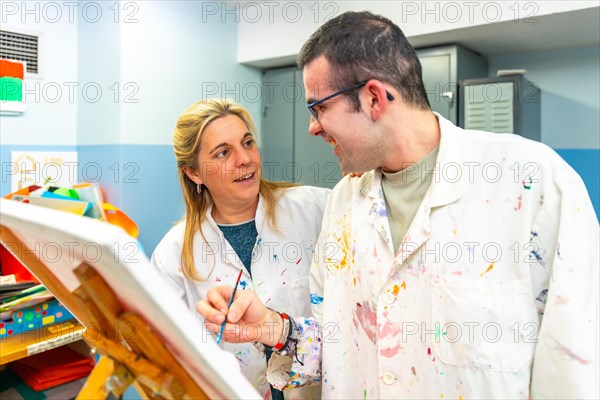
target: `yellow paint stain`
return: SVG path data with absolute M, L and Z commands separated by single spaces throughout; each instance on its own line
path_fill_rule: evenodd
M 459 395 L 458 400 L 462 400 L 463 399 L 461 395 L 460 397 Z
M 356 278 L 355 276 L 353 280 L 354 286 L 356 286 Z
M 455 235 L 456 235 L 457 232 L 455 228 L 453 231 L 454 236 Z
M 403 281 L 401 285 L 402 288 L 406 290 L 406 283 Z
M 444 394 L 442 392 L 440 395 L 440 398 L 444 398 Z
M 340 233 L 336 233 L 334 236 L 339 245 L 339 247 L 336 252 L 338 262 L 332 265 L 338 269 L 342 269 L 350 267 L 354 263 L 354 259 L 352 251 L 350 236 L 348 232 L 347 223 L 343 220 L 337 222 L 339 229 Z
M 394 285 L 392 292 L 395 296 L 396 295 L 399 293 L 399 289 L 398 285 Z
M 494 267 L 494 263 L 492 262 L 485 271 L 480 274 L 480 277 L 484 277 L 482 276 L 484 275 L 492 270 L 493 270 Z

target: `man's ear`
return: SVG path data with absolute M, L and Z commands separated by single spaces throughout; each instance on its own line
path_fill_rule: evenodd
M 183 171 L 190 180 L 197 184 L 203 184 L 203 182 L 197 170 L 193 169 L 189 167 L 183 167 Z
M 387 95 L 386 88 L 382 82 L 376 79 L 372 79 L 365 85 L 368 98 L 368 104 L 372 119 L 375 121 L 380 118 L 384 108 L 390 101 Z

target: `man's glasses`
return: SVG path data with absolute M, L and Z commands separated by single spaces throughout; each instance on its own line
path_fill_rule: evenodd
M 306 105 L 306 106 L 315 120 L 319 121 L 318 111 L 314 107 L 327 101 L 335 97 L 346 93 L 350 91 L 361 87 L 367 84 L 368 81 L 364 81 L 353 86 L 346 88 L 320 99 Z M 389 101 L 393 101 L 394 99 L 393 95 L 386 90 L 386 96 Z

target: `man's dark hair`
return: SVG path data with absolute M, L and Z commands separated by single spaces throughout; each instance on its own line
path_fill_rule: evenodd
M 422 109 L 430 109 L 422 78 L 422 68 L 414 49 L 407 40 L 400 28 L 387 18 L 366 12 L 347 12 L 328 21 L 315 32 L 302 47 L 297 59 L 298 68 L 302 68 L 323 54 L 331 66 L 331 89 L 339 90 L 370 79 L 376 79 L 389 84 L 396 88 L 405 101 Z M 347 95 L 356 112 L 360 109 L 357 91 L 352 91 Z

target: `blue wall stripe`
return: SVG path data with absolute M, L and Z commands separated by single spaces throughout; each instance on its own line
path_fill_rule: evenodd
M 83 181 L 96 181 L 99 171 L 101 175 L 100 182 L 107 200 L 122 210 L 137 223 L 140 229 L 139 240 L 149 256 L 164 235 L 184 214 L 184 208 L 172 146 L 168 145 L 89 145 L 78 147 L 80 164 L 79 179 Z
M 2 146 L 0 153 L 2 165 L 2 179 L 0 183 L 1 194 L 6 196 L 10 191 L 10 151 L 58 151 L 77 150 L 79 162 L 79 181 L 99 181 L 104 192 L 106 200 L 121 208 L 137 223 L 140 229 L 140 241 L 149 255 L 167 231 L 183 216 L 184 208 L 177 175 L 177 169 L 171 145 L 90 145 L 86 146 Z M 557 153 L 571 165 L 580 175 L 585 183 L 598 217 L 600 210 L 600 149 L 556 149 Z
M 600 149 L 554 149 L 567 163 L 573 167 L 581 177 L 585 184 L 589 194 L 596 213 L 597 219 L 600 215 Z

